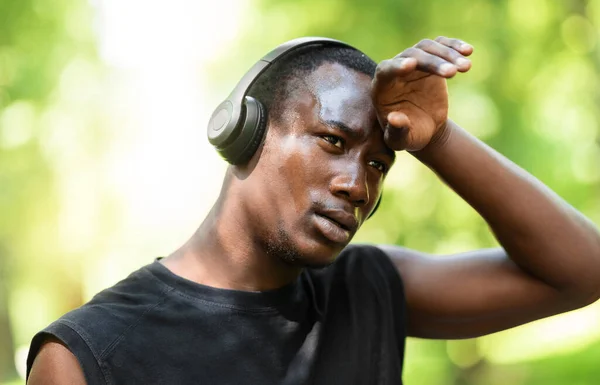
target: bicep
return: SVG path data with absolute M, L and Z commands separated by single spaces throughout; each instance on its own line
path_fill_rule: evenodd
M 29 385 L 52 385 L 57 384 L 82 385 L 86 385 L 86 382 L 83 371 L 76 357 L 59 341 L 55 339 L 48 339 L 42 345 L 32 365 L 30 374 L 27 383 Z
M 408 334 L 415 337 L 449 339 L 475 337 L 506 329 L 572 309 L 564 294 L 524 271 L 508 258 L 503 249 L 489 249 L 443 257 L 435 257 L 414 251 L 393 246 L 381 246 L 397 267 L 403 280 L 408 310 Z

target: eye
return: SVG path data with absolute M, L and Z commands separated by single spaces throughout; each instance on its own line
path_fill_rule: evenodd
M 343 147 L 344 142 L 342 138 L 332 135 L 323 135 L 322 138 L 326 141 L 338 148 L 342 149 Z
M 388 171 L 388 167 L 385 163 L 378 161 L 370 161 L 369 164 L 370 166 L 374 167 L 380 171 L 380 172 L 385 173 Z

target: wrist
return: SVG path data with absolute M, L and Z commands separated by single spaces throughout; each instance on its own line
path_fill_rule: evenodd
M 443 124 L 425 147 L 420 150 L 416 151 L 412 151 L 411 154 L 421 161 L 430 158 L 431 155 L 441 152 L 448 144 L 454 131 L 459 127 L 451 120 L 447 119 Z

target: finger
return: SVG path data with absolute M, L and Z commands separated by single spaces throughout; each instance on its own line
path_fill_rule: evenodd
M 445 59 L 435 55 L 426 52 L 418 48 L 413 47 L 406 50 L 396 57 L 394 60 L 407 57 L 414 58 L 417 62 L 416 69 L 446 78 L 450 78 L 454 76 L 458 70 L 457 66 Z
M 407 146 L 408 142 L 408 136 L 410 129 L 410 120 L 406 114 L 402 112 L 396 111 L 387 115 L 388 123 L 384 128 L 384 141 L 388 147 L 396 151 L 404 150 Z
M 406 114 L 402 112 L 397 111 L 393 111 L 388 114 L 387 117 L 388 124 L 392 126 L 393 127 L 409 127 L 410 125 L 410 120 Z
M 415 47 L 433 55 L 438 56 L 452 63 L 456 66 L 458 71 L 463 72 L 468 71 L 471 67 L 471 61 L 464 57 L 460 52 L 453 48 L 436 41 L 425 39 L 418 43 Z
M 469 44 L 461 40 L 442 36 L 440 36 L 435 39 L 435 41 L 452 48 L 459 52 L 464 56 L 468 56 L 472 54 L 474 47 Z
M 375 75 L 375 80 L 385 81 L 391 78 L 414 71 L 417 67 L 417 59 L 410 57 L 396 57 L 396 58 L 385 60 L 378 64 Z

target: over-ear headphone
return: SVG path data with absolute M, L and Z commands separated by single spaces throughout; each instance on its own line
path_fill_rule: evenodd
M 211 117 L 208 126 L 208 139 L 226 161 L 233 165 L 244 164 L 252 157 L 262 141 L 267 124 L 266 110 L 260 101 L 246 95 L 248 91 L 261 74 L 273 63 L 285 55 L 302 47 L 315 44 L 347 47 L 356 49 L 345 43 L 333 39 L 317 37 L 307 37 L 292 40 L 282 44 L 274 49 L 257 62 L 242 78 L 228 97 L 216 108 Z
M 267 111 L 263 104 L 254 98 L 246 95 L 251 87 L 261 74 L 272 64 L 287 54 L 300 48 L 310 45 L 321 45 L 338 46 L 356 49 L 348 44 L 334 39 L 319 37 L 305 37 L 291 40 L 278 46 L 253 65 L 238 83 L 227 99 L 219 104 L 212 114 L 208 124 L 207 134 L 209 141 L 226 161 L 233 165 L 246 164 L 254 154 L 262 142 L 267 125 Z M 374 214 L 380 203 L 380 198 L 370 215 Z

